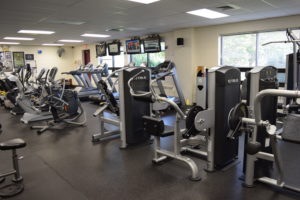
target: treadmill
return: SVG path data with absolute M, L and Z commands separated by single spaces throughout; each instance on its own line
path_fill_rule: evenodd
M 82 69 L 82 66 L 80 66 L 78 70 L 71 71 L 67 72 L 63 72 L 62 74 L 72 75 L 75 80 L 76 80 L 77 84 L 75 90 L 77 91 L 78 95 L 78 97 L 82 100 L 88 99 L 90 95 L 95 95 L 100 93 L 100 92 L 97 88 L 92 85 L 91 80 L 89 77 L 89 74 L 93 73 L 90 71 L 91 67 L 90 64 Z
M 153 68 L 151 68 L 152 72 L 152 79 L 157 79 L 156 83 L 160 94 L 160 96 L 166 97 L 170 100 L 174 102 L 181 107 L 186 107 L 186 102 L 181 87 L 180 87 L 176 69 L 176 64 L 170 61 L 166 61 L 162 63 Z M 177 97 L 173 96 L 168 96 L 163 85 L 163 80 L 165 80 L 165 76 L 166 77 L 171 77 L 172 80 L 176 90 L 178 96 Z M 166 109 L 170 106 L 169 105 L 159 102 L 155 102 L 153 105 L 153 110 L 157 111 L 161 111 Z M 163 79 L 158 78 L 160 77 L 164 77 Z

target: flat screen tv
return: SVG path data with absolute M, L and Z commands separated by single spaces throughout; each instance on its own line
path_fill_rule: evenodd
M 109 55 L 113 56 L 116 55 L 120 55 L 121 51 L 120 53 L 120 49 L 121 45 L 120 42 L 116 42 L 108 44 L 108 49 Z
M 127 54 L 137 54 L 141 53 L 141 41 L 138 39 L 134 39 L 136 40 L 127 40 L 126 43 L 126 50 Z
M 103 43 L 97 44 L 96 47 L 96 51 L 97 57 L 102 57 L 107 55 L 106 47 L 106 43 L 104 41 Z
M 144 52 L 147 53 L 151 53 L 160 52 L 161 50 L 161 45 L 160 43 L 161 41 L 159 37 L 155 38 L 148 38 L 144 39 Z

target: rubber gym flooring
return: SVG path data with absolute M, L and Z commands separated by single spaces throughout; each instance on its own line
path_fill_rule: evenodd
M 266 185 L 258 184 L 253 188 L 243 188 L 239 179 L 242 174 L 242 167 L 241 163 L 225 171 L 219 171 L 212 173 L 202 172 L 202 181 L 198 182 L 189 181 L 190 170 L 180 161 L 172 160 L 162 165 L 153 165 L 151 161 L 152 157 L 152 145 L 143 145 L 123 150 L 119 150 L 119 139 L 108 140 L 99 144 L 93 144 L 90 136 L 98 130 L 98 119 L 91 116 L 98 106 L 87 103 L 83 103 L 88 119 L 87 126 L 62 130 L 48 131 L 39 135 L 28 126 L 20 123 L 18 117 L 12 116 L 5 108 L 0 108 L 0 122 L 3 126 L 3 132 L 0 137 L 0 141 L 18 137 L 25 139 L 28 144 L 25 149 L 19 150 L 19 154 L 23 155 L 24 159 L 20 161 L 21 171 L 24 178 L 25 189 L 23 193 L 10 199 L 15 200 L 108 200 L 158 200 L 162 199 L 169 200 L 241 200 L 281 200 L 300 199 L 300 195 L 290 192 L 281 191 Z M 10 152 L 0 152 L 0 173 L 11 167 L 11 157 Z M 192 157 L 202 169 L 205 165 L 205 161 L 198 158 Z M 163 139 L 163 146 L 169 146 L 172 141 L 172 138 Z M 172 117 L 165 117 L 166 123 L 171 122 Z

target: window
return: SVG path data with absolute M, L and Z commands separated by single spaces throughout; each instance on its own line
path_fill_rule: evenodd
M 159 64 L 164 62 L 165 60 L 165 52 L 159 52 L 157 53 L 150 53 L 149 55 L 149 59 L 148 66 L 151 67 L 155 67 Z
M 258 66 L 267 66 L 269 65 L 274 66 L 278 68 L 285 68 L 286 62 L 286 55 L 292 53 L 293 51 L 293 45 L 291 44 L 285 44 L 281 43 L 271 44 L 264 46 L 262 46 L 262 45 L 272 41 L 282 41 L 287 40 L 287 37 L 285 31 L 279 31 L 275 32 L 270 32 L 262 33 L 258 34 L 258 62 Z
M 102 57 L 98 57 L 98 64 L 104 64 L 104 63 L 108 64 L 109 69 L 110 73 L 120 68 L 124 67 L 124 65 L 128 62 L 125 62 L 128 57 L 125 55 L 121 46 L 121 54 L 116 56 L 110 56 L 107 49 L 107 56 Z
M 143 53 L 145 54 L 132 54 L 131 57 L 131 62 L 134 62 L 136 66 L 141 66 L 142 63 L 147 63 L 147 54 Z
M 121 52 L 121 54 L 116 56 L 112 56 L 114 57 L 114 66 L 115 68 L 119 68 L 124 67 L 125 63 L 125 57 L 124 52 Z
M 222 64 L 227 65 L 231 65 L 239 67 L 254 67 L 256 64 L 256 35 L 254 34 L 245 34 L 241 35 L 225 36 L 222 39 L 222 48 L 223 46 L 222 53 L 223 51 L 222 60 Z
M 165 61 L 165 42 L 161 42 L 161 52 L 154 53 L 150 53 L 134 54 L 131 55 L 131 62 L 134 62 L 136 66 L 141 66 L 142 63 L 147 63 L 148 67 L 154 67 L 161 63 Z M 143 43 L 141 46 L 142 52 L 144 52 Z
M 289 44 L 281 43 L 271 44 L 263 46 L 263 44 L 273 41 L 282 41 L 287 40 L 286 31 L 274 31 L 270 32 L 266 32 L 243 34 L 238 35 L 222 36 L 221 39 L 221 65 L 228 65 L 240 67 L 244 67 L 265 66 L 269 65 L 274 66 L 278 68 L 285 68 L 286 62 L 286 55 L 293 52 L 293 45 Z M 294 30 L 295 35 L 299 36 L 299 30 Z

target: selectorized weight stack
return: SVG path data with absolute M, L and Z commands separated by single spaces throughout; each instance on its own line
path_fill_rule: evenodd
M 140 101 L 135 99 L 130 93 L 128 83 L 131 78 L 132 77 L 143 70 L 145 70 L 135 78 L 135 84 L 132 86 L 134 90 L 141 91 L 150 91 L 151 72 L 142 68 L 128 68 L 130 69 L 123 70 L 120 74 L 119 80 L 120 106 L 121 131 L 122 131 L 121 136 L 122 145 L 121 147 L 125 148 L 127 144 L 132 145 L 145 142 L 150 139 L 150 134 L 145 133 L 143 125 L 143 121 L 142 117 L 146 115 L 146 116 L 150 116 L 151 106 L 149 102 Z
M 203 152 L 192 149 L 185 148 L 186 151 L 190 151 L 197 154 L 203 155 L 207 155 L 207 171 L 213 171 L 216 169 L 220 169 L 233 162 L 238 157 L 238 140 L 229 140 L 226 138 L 229 131 L 227 123 L 228 115 L 230 111 L 236 104 L 240 102 L 240 72 L 238 68 L 227 66 L 222 67 L 217 67 L 208 71 L 208 108 L 198 113 L 195 119 L 195 126 L 198 131 L 205 132 L 207 133 L 207 152 Z

